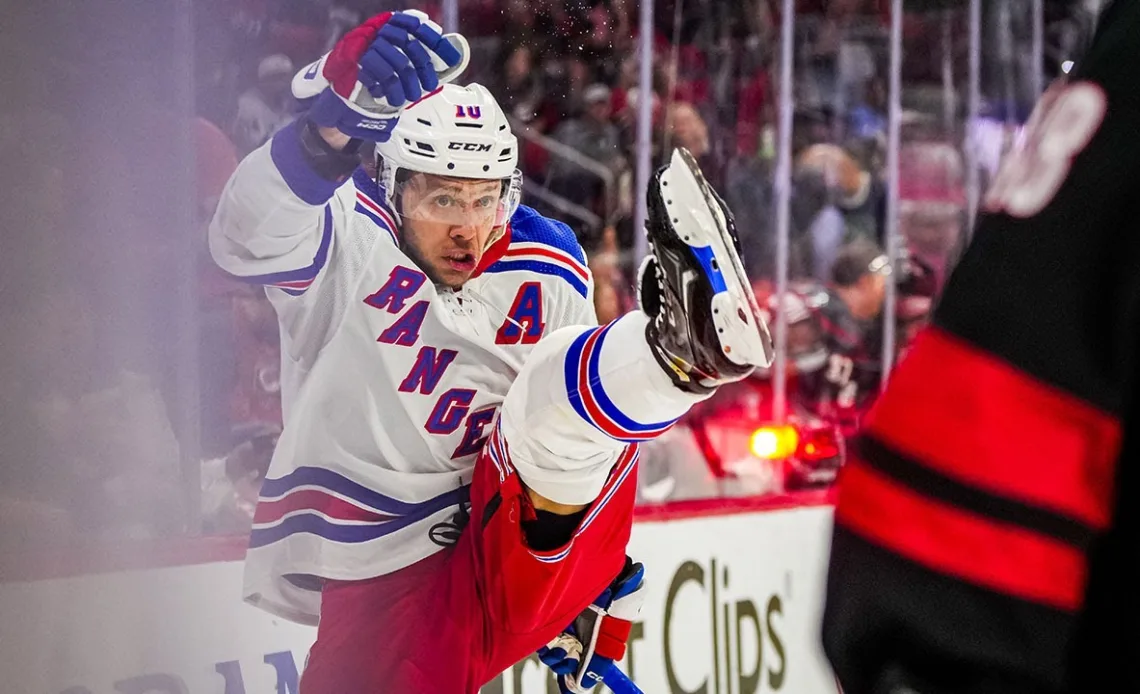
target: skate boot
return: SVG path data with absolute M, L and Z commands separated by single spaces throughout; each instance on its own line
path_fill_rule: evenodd
M 649 185 L 646 230 L 653 251 L 643 264 L 639 276 L 639 296 L 642 309 L 649 317 L 647 340 L 657 360 L 678 388 L 695 393 L 707 393 L 724 383 L 746 378 L 755 368 L 770 365 L 773 355 L 771 339 L 742 266 L 732 213 L 705 180 L 692 156 L 680 147 L 673 153 L 670 163 L 656 172 Z

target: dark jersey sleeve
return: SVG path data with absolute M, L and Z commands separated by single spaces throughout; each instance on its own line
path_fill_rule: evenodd
M 1028 126 L 1025 147 L 1004 164 L 979 220 L 974 240 L 948 283 L 932 327 L 922 334 L 890 380 L 841 474 L 823 629 L 824 648 L 847 694 L 912 691 L 923 694 L 1140 691 L 1140 644 L 1134 623 L 1140 618 L 1140 540 L 1136 533 L 1136 403 L 1140 321 L 1140 2 L 1119 0 L 1106 11 L 1089 52 L 1066 83 L 1053 86 Z

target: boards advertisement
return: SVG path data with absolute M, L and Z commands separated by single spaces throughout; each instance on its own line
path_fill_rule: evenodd
M 298 694 L 297 681 L 316 630 L 273 617 L 240 601 L 242 563 L 227 561 L 0 585 L 0 677 L 11 694 Z M 832 511 L 829 506 L 810 507 L 635 524 L 630 553 L 647 567 L 647 599 L 622 667 L 647 694 L 750 694 L 774 692 L 833 694 L 838 690 L 817 644 Z M 547 671 L 532 657 L 485 686 L 482 694 L 543 694 L 558 691 Z

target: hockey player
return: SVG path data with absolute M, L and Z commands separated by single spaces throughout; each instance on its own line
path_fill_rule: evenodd
M 420 13 L 380 14 L 346 35 L 328 56 L 297 75 L 296 95 L 316 98 L 307 114 L 246 158 L 228 184 L 210 230 L 211 253 L 228 273 L 266 286 L 282 330 L 284 429 L 263 487 L 251 535 L 246 572 L 246 600 L 278 615 L 320 627 L 300 684 L 303 694 L 471 692 L 541 646 L 564 691 L 589 689 L 620 658 L 641 597 L 641 567 L 626 558 L 636 479 L 637 442 L 653 438 L 721 383 L 742 378 L 770 359 L 770 345 L 738 258 L 731 216 L 683 152 L 657 173 L 649 193 L 653 258 L 643 270 L 641 310 L 596 328 L 590 275 L 581 248 L 568 228 L 519 204 L 518 146 L 500 107 L 483 87 L 451 84 L 468 59 L 465 40 L 441 32 Z M 356 165 L 370 158 L 376 142 L 376 172 Z
M 847 694 L 1066 694 L 1140 691 L 1137 591 L 1140 581 L 1137 514 L 1140 336 L 1140 93 L 1140 2 L 1117 0 L 1107 5 L 1090 49 L 1068 77 L 1048 90 L 1029 121 L 1022 146 L 1009 154 L 991 187 L 971 247 L 950 277 L 931 326 L 918 337 L 867 420 L 866 434 L 841 473 L 823 630 L 826 651 Z
M 820 326 L 828 357 L 825 367 L 813 373 L 804 373 L 798 384 L 810 410 L 826 421 L 836 424 L 845 437 L 853 435 L 858 429 L 860 418 L 873 401 L 878 389 L 881 371 L 879 356 L 871 345 L 875 343 L 873 334 L 883 306 L 886 282 L 893 280 L 891 264 L 875 243 L 861 236 L 842 247 L 832 267 L 832 281 L 819 301 L 813 301 L 813 316 Z

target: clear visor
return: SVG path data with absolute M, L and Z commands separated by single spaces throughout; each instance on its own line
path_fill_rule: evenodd
M 395 199 L 399 200 L 397 212 L 405 219 L 466 228 L 479 233 L 503 228 L 518 205 L 521 192 L 521 178 L 517 172 L 509 179 L 466 179 L 445 177 L 415 172 L 395 185 Z

